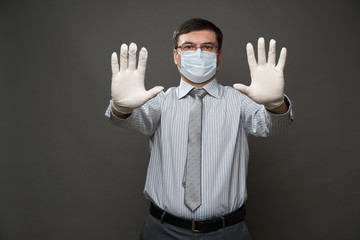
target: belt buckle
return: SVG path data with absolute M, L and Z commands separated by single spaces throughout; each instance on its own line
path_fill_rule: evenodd
M 201 230 L 197 230 L 196 227 L 196 223 L 195 225 L 196 221 L 194 220 L 192 220 L 192 232 L 199 232 L 197 233 L 202 232 Z

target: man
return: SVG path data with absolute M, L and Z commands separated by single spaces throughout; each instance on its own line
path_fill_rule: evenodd
M 136 69 L 136 45 L 132 43 L 128 48 L 124 43 L 121 47 L 119 68 L 116 52 L 112 56 L 112 80 L 111 89 L 112 99 L 106 113 L 113 123 L 122 127 L 135 129 L 150 137 L 151 153 L 144 193 L 151 202 L 150 214 L 146 220 L 141 233 L 141 239 L 251 239 L 244 221 L 245 209 L 243 205 L 246 199 L 246 180 L 248 157 L 247 135 L 268 136 L 275 134 L 292 122 L 291 102 L 284 95 L 284 79 L 283 72 L 286 56 L 286 48 L 282 49 L 278 63 L 275 62 L 275 40 L 270 41 L 268 60 L 266 59 L 264 38 L 258 40 L 258 61 L 256 61 L 252 44 L 246 45 L 251 78 L 251 85 L 234 84 L 234 88 L 220 85 L 215 78 L 222 55 L 222 31 L 212 23 L 203 19 L 190 19 L 179 26 L 174 33 L 174 61 L 181 75 L 180 85 L 163 92 L 163 87 L 155 87 L 147 91 L 143 88 L 147 57 L 147 50 L 143 47 L 139 54 L 139 63 Z

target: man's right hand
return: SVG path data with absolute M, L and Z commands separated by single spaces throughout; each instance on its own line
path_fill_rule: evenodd
M 139 61 L 137 69 L 136 66 L 136 55 L 137 47 L 135 43 L 131 43 L 128 51 L 128 47 L 126 44 L 122 44 L 120 51 L 120 69 L 117 54 L 114 52 L 111 57 L 112 76 L 111 93 L 113 103 L 112 107 L 118 112 L 125 114 L 131 113 L 134 108 L 138 108 L 149 100 L 153 98 L 163 90 L 164 88 L 160 86 L 155 87 L 147 91 L 145 89 L 144 83 L 145 75 L 148 53 L 146 49 L 143 47 L 139 53 Z

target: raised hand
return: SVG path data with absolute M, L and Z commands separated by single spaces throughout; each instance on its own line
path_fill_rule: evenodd
M 117 54 L 114 52 L 111 57 L 112 78 L 111 89 L 111 94 L 113 102 L 113 108 L 120 113 L 127 114 L 131 113 L 134 108 L 138 108 L 149 100 L 154 97 L 165 88 L 158 86 L 146 91 L 144 84 L 145 75 L 148 53 L 146 49 L 142 48 L 139 53 L 139 61 L 137 69 L 136 66 L 136 57 L 137 47 L 135 43 L 131 43 L 128 51 L 128 47 L 126 44 L 122 44 L 120 51 L 120 69 Z
M 277 66 L 275 61 L 276 55 L 276 44 L 275 40 L 271 39 L 269 46 L 268 61 L 266 61 L 265 45 L 265 41 L 263 38 L 259 38 L 258 43 L 258 63 L 256 60 L 253 47 L 251 43 L 247 43 L 247 55 L 251 78 L 251 83 L 249 87 L 242 84 L 234 84 L 234 88 L 245 94 L 257 103 L 265 105 L 266 108 L 270 110 L 279 107 L 284 101 L 284 77 L 283 70 L 285 65 L 287 52 L 286 48 L 282 48 Z

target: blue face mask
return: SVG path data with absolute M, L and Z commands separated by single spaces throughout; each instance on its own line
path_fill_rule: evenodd
M 196 51 L 181 51 L 181 66 L 180 73 L 184 76 L 191 81 L 195 83 L 202 83 L 212 78 L 216 74 L 217 66 L 217 54 L 213 52 L 201 51 L 201 49 L 197 49 Z

